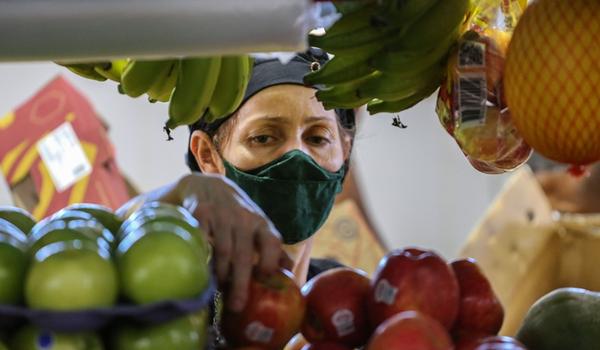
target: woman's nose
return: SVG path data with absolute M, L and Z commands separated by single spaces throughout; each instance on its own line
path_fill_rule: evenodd
M 309 155 L 310 155 L 310 150 L 307 146 L 307 145 L 303 140 L 302 135 L 296 135 L 296 136 L 288 138 L 282 149 L 284 154 L 294 150 L 299 150 Z

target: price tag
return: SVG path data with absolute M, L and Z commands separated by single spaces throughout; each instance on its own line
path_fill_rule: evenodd
M 57 128 L 40 140 L 37 145 L 40 156 L 49 171 L 52 180 L 58 192 L 61 192 L 91 173 L 92 168 L 82 148 L 81 144 L 70 123 L 66 122 Z

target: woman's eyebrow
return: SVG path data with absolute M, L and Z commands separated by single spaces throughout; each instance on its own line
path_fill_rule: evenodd
M 257 115 L 249 118 L 248 117 L 248 122 L 259 122 L 263 121 L 274 122 L 289 124 L 290 123 L 289 119 L 282 116 L 274 115 Z
M 332 121 L 331 118 L 330 118 L 326 116 L 310 116 L 306 118 L 306 122 L 310 122 L 325 121 Z

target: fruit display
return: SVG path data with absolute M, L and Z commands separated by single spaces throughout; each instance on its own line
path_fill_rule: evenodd
M 412 106 L 433 93 L 438 87 L 445 73 L 445 64 L 448 52 L 462 31 L 463 22 L 470 8 L 470 0 L 441 0 L 407 1 L 388 0 L 384 1 L 369 1 L 342 10 L 342 17 L 322 35 L 310 34 L 309 39 L 310 45 L 320 48 L 335 56 L 320 69 L 305 76 L 305 83 L 322 86 L 316 96 L 327 108 L 356 108 L 366 104 L 371 115 L 382 112 L 399 112 Z
M 212 298 L 209 243 L 197 221 L 183 209 L 172 205 L 152 202 L 144 205 L 124 221 L 107 208 L 88 203 L 71 205 L 36 223 L 24 211 L 8 207 L 2 208 L 0 222 L 0 331 L 9 330 L 7 345 L 10 350 L 49 349 L 53 350 L 148 349 L 203 349 L 208 340 L 208 312 L 205 308 Z M 30 229 L 25 233 L 18 226 Z
M 370 278 L 362 271 L 345 267 L 328 270 L 311 279 L 300 290 L 284 271 L 274 277 L 280 281 L 278 286 L 271 280 L 268 285 L 263 278 L 254 277 L 250 289 L 250 298 L 245 310 L 239 313 L 225 311 L 222 328 L 229 349 L 280 350 L 387 350 L 392 349 L 423 350 L 454 349 L 459 350 L 526 349 L 514 338 L 497 336 L 505 313 L 490 284 L 473 259 L 461 259 L 448 263 L 433 251 L 413 247 L 391 251 L 380 262 L 377 272 Z
M 523 11 L 518 1 L 482 0 L 474 8 L 473 13 L 467 25 L 468 30 L 459 39 L 448 60 L 447 76 L 439 90 L 436 111 L 443 126 L 454 139 L 472 166 L 483 173 L 497 174 L 512 170 L 526 162 L 532 151 L 518 131 L 511 117 L 511 110 L 507 107 L 503 84 L 503 80 L 506 52 L 514 26 Z
M 80 63 L 74 64 L 59 63 L 78 75 L 88 79 L 103 81 L 109 80 L 117 82 L 119 92 L 133 98 L 139 97 L 145 94 L 150 102 L 169 102 L 169 118 L 165 126 L 168 130 L 179 126 L 193 124 L 202 118 L 209 122 L 233 113 L 241 104 L 252 69 L 252 60 L 247 54 L 239 56 L 189 57 L 178 59 L 150 60 L 122 59 L 105 62 Z
M 568 349 L 586 350 L 597 349 L 600 342 L 600 320 L 597 315 L 600 307 L 600 293 L 583 289 L 573 288 L 562 288 L 551 292 L 540 299 L 532 306 L 526 315 L 516 337 L 526 346 L 531 349 L 549 350 Z
M 517 25 L 507 52 L 504 85 L 507 101 L 516 127 L 528 144 L 545 157 L 556 161 L 573 165 L 572 170 L 581 174 L 582 167 L 600 160 L 600 116 L 597 112 L 600 100 L 597 88 L 600 77 L 600 51 L 596 41 L 600 33 L 600 5 L 597 1 L 579 0 L 565 2 L 558 0 L 539 0 L 531 3 Z

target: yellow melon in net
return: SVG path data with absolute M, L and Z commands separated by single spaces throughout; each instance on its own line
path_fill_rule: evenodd
M 508 50 L 504 80 L 505 93 L 514 123 L 528 144 L 544 156 L 557 161 L 577 165 L 585 165 L 600 160 L 600 0 L 538 0 L 531 2 L 517 25 Z

